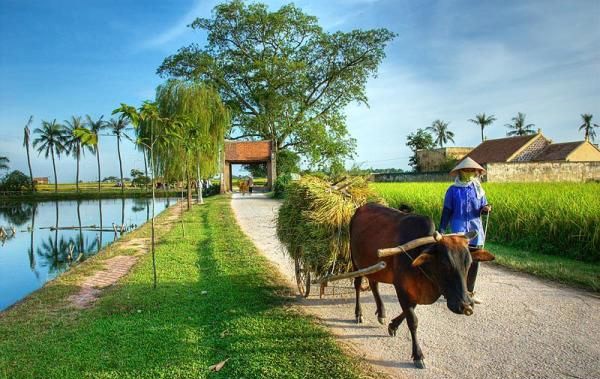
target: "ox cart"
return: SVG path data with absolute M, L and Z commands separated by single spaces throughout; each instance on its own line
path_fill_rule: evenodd
M 322 298 L 329 277 L 347 274 L 352 271 L 353 267 L 350 256 L 350 240 L 349 223 L 357 208 L 369 202 L 386 204 L 368 185 L 368 180 L 363 177 L 346 177 L 332 182 L 313 176 L 304 176 L 298 181 L 292 183 L 288 189 L 286 198 L 279 211 L 277 222 L 277 234 L 294 263 L 296 280 L 299 293 L 305 297 L 309 296 L 312 284 L 320 284 L 319 294 Z

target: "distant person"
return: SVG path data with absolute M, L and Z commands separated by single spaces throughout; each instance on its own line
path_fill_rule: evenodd
M 454 184 L 450 186 L 446 192 L 440 224 L 440 231 L 444 232 L 449 225 L 452 233 L 467 232 L 474 231 L 478 233 L 469 243 L 469 249 L 479 249 L 483 247 L 485 239 L 485 233 L 481 219 L 481 215 L 491 213 L 491 206 L 486 199 L 485 192 L 479 180 L 479 176 L 486 173 L 485 169 L 475 162 L 472 158 L 467 157 L 456 166 L 450 173 L 451 176 L 456 176 Z M 480 299 L 476 298 L 474 288 L 479 265 L 479 262 L 473 262 L 470 267 L 467 277 L 467 289 L 472 299 L 476 303 L 481 303 Z
M 253 190 L 253 185 L 254 185 L 253 181 L 253 177 L 251 176 L 249 176 L 247 181 L 248 185 L 248 189 L 250 194 L 252 194 Z

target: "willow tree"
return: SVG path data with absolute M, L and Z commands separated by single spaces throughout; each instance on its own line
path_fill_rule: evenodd
M 158 87 L 156 100 L 161 117 L 169 120 L 162 132 L 170 137 L 164 139 L 165 143 L 159 144 L 155 152 L 155 158 L 162 172 L 168 172 L 172 178 L 187 181 L 187 200 L 188 210 L 191 206 L 191 188 L 192 178 L 196 177 L 199 183 L 201 179 L 210 177 L 218 172 L 219 155 L 223 145 L 224 136 L 230 125 L 229 113 L 216 90 L 211 87 L 196 81 L 185 81 L 171 80 Z M 198 184 L 199 202 L 202 203 L 200 184 Z

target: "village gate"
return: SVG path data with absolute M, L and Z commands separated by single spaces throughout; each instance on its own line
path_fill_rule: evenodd
M 267 140 L 263 141 L 237 141 L 225 140 L 222 159 L 223 163 L 221 185 L 221 193 L 231 192 L 233 187 L 232 178 L 232 164 L 248 164 L 265 163 L 267 167 L 267 187 L 270 191 L 276 178 L 276 162 L 275 151 L 272 141 Z

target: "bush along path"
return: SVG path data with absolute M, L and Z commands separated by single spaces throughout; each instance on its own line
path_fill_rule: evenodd
M 157 247 L 158 289 L 152 290 L 152 264 L 150 254 L 140 255 L 136 266 L 115 284 L 106 288 L 92 306 L 85 308 L 74 307 L 67 299 L 79 290 L 75 283 L 94 273 L 91 266 L 100 266 L 93 259 L 54 281 L 16 306 L 0 314 L 0 378 L 201 378 L 205 377 L 242 378 L 341 378 L 366 377 L 365 366 L 346 356 L 336 345 L 330 335 L 311 318 L 295 310 L 295 299 L 270 265 L 240 231 L 232 215 L 228 198 L 215 197 L 183 214 L 185 232 L 178 221 L 161 239 Z

